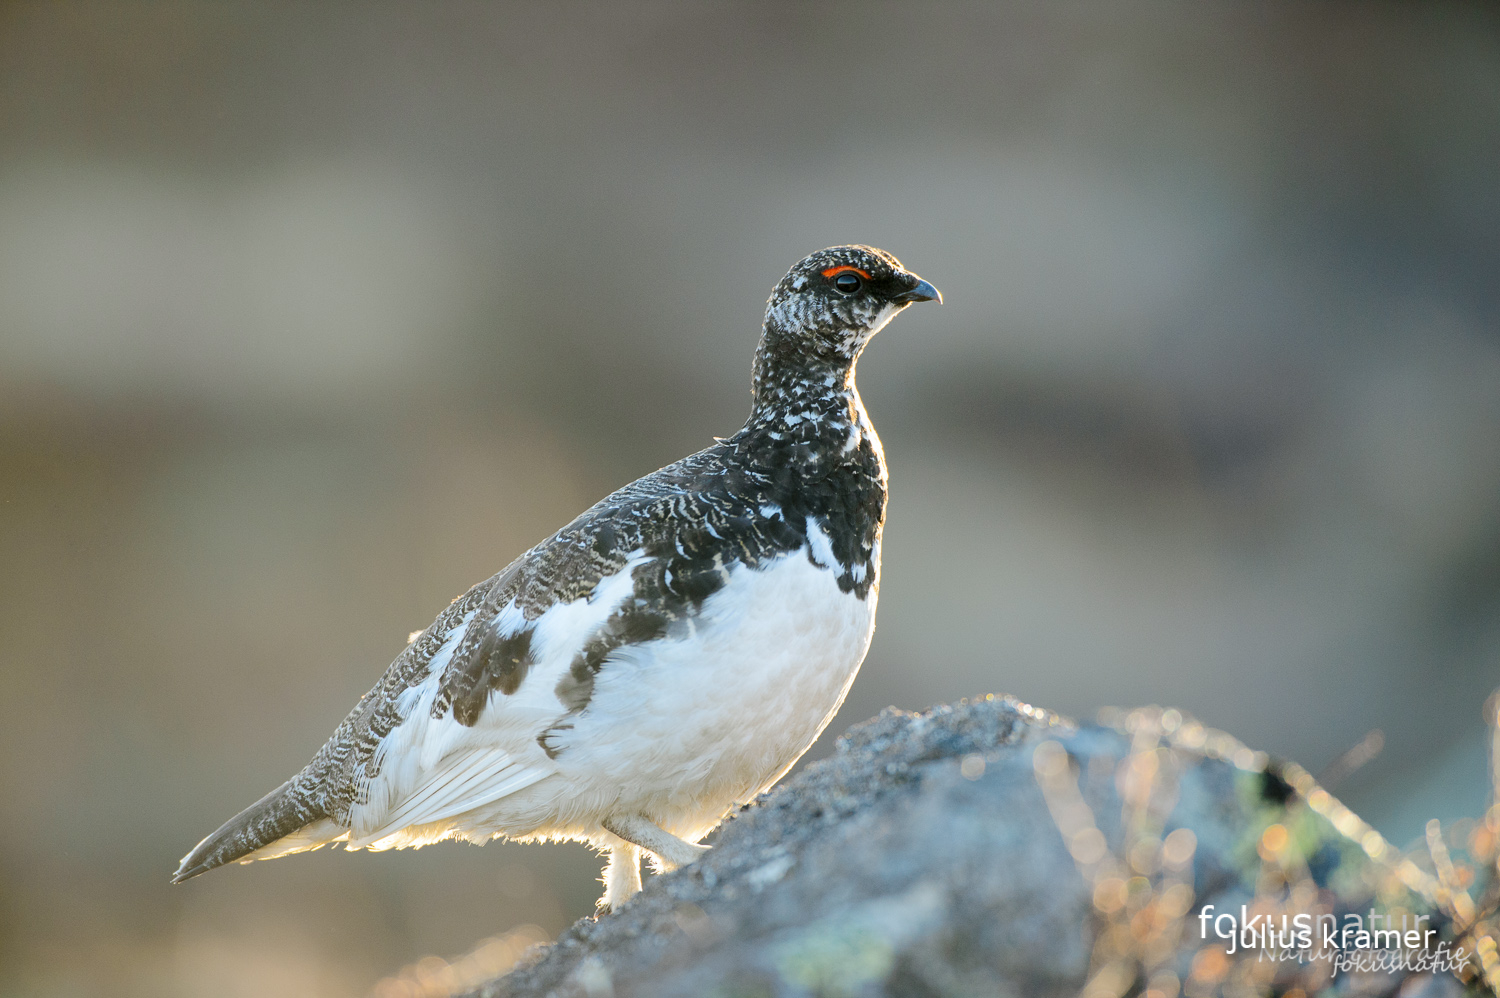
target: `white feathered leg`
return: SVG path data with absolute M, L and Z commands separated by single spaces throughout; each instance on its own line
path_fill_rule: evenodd
M 661 860 L 664 870 L 670 870 L 692 863 L 710 847 L 690 843 L 664 830 L 641 815 L 610 816 L 602 822 L 603 827 L 617 837 L 640 847 Z
M 604 875 L 605 891 L 598 904 L 601 911 L 610 911 L 616 909 L 628 899 L 641 890 L 642 884 L 640 868 L 640 848 L 632 843 L 623 840 L 609 847 L 610 856 Z

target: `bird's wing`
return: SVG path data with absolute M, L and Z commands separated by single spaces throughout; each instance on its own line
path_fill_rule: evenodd
M 361 783 L 348 811 L 350 834 L 347 847 L 380 849 L 419 845 L 445 837 L 449 829 L 441 823 L 540 782 L 556 769 L 535 742 L 536 734 L 557 711 L 555 698 L 550 704 L 534 690 L 524 699 L 498 695 L 487 686 L 465 701 L 455 701 L 450 674 L 457 670 L 504 669 L 497 658 L 506 654 L 508 631 L 531 629 L 518 613 L 493 613 L 493 605 L 476 607 L 454 623 L 420 677 L 395 697 L 394 712 L 399 719 L 380 740 L 360 773 Z
M 634 592 L 633 571 L 647 557 L 637 551 L 610 560 L 606 573 L 575 598 L 557 601 L 530 616 L 522 606 L 526 591 L 514 586 L 498 589 L 503 602 L 497 608 L 493 599 L 454 622 L 422 676 L 395 696 L 396 723 L 380 741 L 362 771 L 363 782 L 349 810 L 349 848 L 388 848 L 420 845 L 456 833 L 452 819 L 536 784 L 556 772 L 556 765 L 536 739 L 566 711 L 556 691 L 581 654 Z M 603 563 L 591 549 L 592 563 Z

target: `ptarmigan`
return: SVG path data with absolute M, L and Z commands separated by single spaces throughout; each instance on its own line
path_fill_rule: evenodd
M 639 890 L 642 850 L 666 870 L 691 862 L 707 847 L 695 844 L 732 808 L 770 787 L 815 740 L 842 703 L 868 648 L 874 628 L 887 476 L 882 449 L 855 387 L 855 364 L 868 340 L 909 303 L 942 300 L 938 291 L 882 250 L 853 244 L 822 250 L 797 263 L 771 293 L 752 375 L 753 412 L 739 432 L 615 492 L 452 604 L 403 651 L 301 772 L 223 825 L 185 856 L 173 879 L 177 883 L 229 862 L 273 858 L 334 843 L 375 850 L 414 847 L 446 839 L 582 840 L 610 852 L 601 907 L 614 907 Z

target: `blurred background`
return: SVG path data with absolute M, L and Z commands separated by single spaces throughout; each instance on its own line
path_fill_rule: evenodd
M 853 240 L 883 246 L 942 289 L 948 303 L 904 314 L 868 350 L 859 380 L 892 468 L 880 626 L 860 680 L 823 742 L 890 703 L 909 709 L 994 691 L 1088 719 L 1103 705 L 1171 704 L 1335 780 L 1332 790 L 1401 845 L 1430 819 L 1478 815 L 1488 799 L 1482 700 L 1500 679 L 1500 21 L 1489 4 L 1055 4 L 1024 4 L 5 4 L 0 28 L 0 995 L 362 995 L 415 961 L 549 937 L 592 909 L 600 863 L 580 846 L 444 845 L 402 854 L 320 852 L 168 885 L 177 858 L 222 821 L 300 768 L 406 641 L 448 602 L 605 493 L 740 426 L 764 297 L 790 264 L 815 248 Z M 1379 730 L 1385 750 L 1351 775 L 1339 758 Z

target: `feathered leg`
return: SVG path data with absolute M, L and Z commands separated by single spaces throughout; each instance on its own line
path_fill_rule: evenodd
M 709 849 L 710 847 L 687 842 L 668 832 L 641 815 L 616 815 L 604 820 L 603 827 L 617 837 L 640 847 L 660 859 L 666 871 L 690 864 Z
M 602 912 L 613 911 L 641 889 L 640 848 L 632 843 L 623 840 L 609 846 L 610 856 L 604 875 L 605 892 L 597 904 Z

